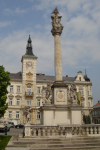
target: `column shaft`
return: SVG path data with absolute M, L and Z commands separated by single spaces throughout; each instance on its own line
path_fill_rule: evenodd
M 56 35 L 54 36 L 55 44 L 55 57 L 54 55 L 55 59 L 54 57 L 55 63 L 55 75 L 56 81 L 60 82 L 59 81 L 61 82 L 62 80 L 62 60 L 61 49 L 60 36 L 61 35 Z

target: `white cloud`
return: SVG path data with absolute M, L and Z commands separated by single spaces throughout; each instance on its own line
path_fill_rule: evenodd
M 22 14 L 29 12 L 28 11 L 28 9 L 21 9 L 18 7 L 14 10 L 12 10 L 8 8 L 4 9 L 4 14 L 7 15 Z
M 35 28 L 40 29 L 41 29 L 41 25 L 39 24 L 38 23 L 35 27 Z
M 26 13 L 27 13 L 28 10 L 26 9 L 20 9 L 18 6 L 15 10 L 15 13 L 23 13 L 21 14 Z
M 0 28 L 5 27 L 12 24 L 11 23 L 10 21 L 6 21 L 4 22 L 0 22 Z

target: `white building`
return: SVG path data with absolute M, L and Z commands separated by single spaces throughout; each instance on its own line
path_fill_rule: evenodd
M 42 91 L 41 93 L 43 86 L 47 88 L 47 84 L 53 84 L 55 80 L 55 76 L 51 76 L 43 74 L 37 74 L 36 71 L 36 67 L 37 57 L 33 54 L 32 47 L 32 42 L 30 36 L 29 37 L 25 55 L 23 55 L 21 60 L 22 64 L 22 72 L 14 73 L 10 73 L 11 84 L 8 88 L 9 93 L 8 93 L 7 97 L 7 101 L 9 105 L 4 116 L 4 119 L 7 120 L 14 122 L 16 124 L 20 123 L 24 123 L 23 115 L 24 107 L 26 106 L 30 106 L 32 111 L 31 114 L 31 123 L 35 124 L 39 124 L 40 122 L 40 113 L 38 109 L 41 105 L 42 107 Z M 87 76 L 88 75 L 83 76 L 81 71 L 79 71 L 76 77 L 67 77 L 69 76 L 63 77 L 64 84 L 65 82 L 69 87 L 70 89 L 71 84 L 75 84 L 77 89 L 77 92 L 81 92 L 81 104 L 83 107 L 83 113 L 87 115 L 88 115 L 93 108 L 92 97 L 92 84 Z

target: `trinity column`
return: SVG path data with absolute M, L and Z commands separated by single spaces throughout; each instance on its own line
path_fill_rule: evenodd
M 54 37 L 54 41 L 55 49 L 54 56 L 55 58 L 54 57 L 55 65 L 55 81 L 58 82 L 62 82 L 62 62 L 61 47 L 60 36 L 62 32 L 63 28 L 62 24 L 60 22 L 62 16 L 58 16 L 59 12 L 58 12 L 57 8 L 51 13 L 53 14 L 55 14 L 51 16 L 52 22 L 52 27 L 53 27 L 51 31 L 51 32 Z
M 41 125 L 51 125 L 70 124 L 68 125 L 77 124 L 81 124 L 81 106 L 77 105 L 76 88 L 73 86 L 72 85 L 69 91 L 68 86 L 67 84 L 63 82 L 62 75 L 62 62 L 61 49 L 60 36 L 62 32 L 63 28 L 63 27 L 60 22 L 61 18 L 61 16 L 58 16 L 59 12 L 58 13 L 57 7 L 52 13 L 53 15 L 51 16 L 52 22 L 52 28 L 51 32 L 54 37 L 55 44 L 54 42 L 55 47 L 54 52 L 55 50 L 54 62 L 55 60 L 55 81 L 51 87 L 52 93 L 52 105 L 50 101 L 51 97 L 48 98 L 48 94 L 50 96 L 50 89 L 51 88 L 47 87 L 48 91 L 47 95 L 45 90 L 44 92 L 44 96 L 43 107 L 42 105 L 39 109 L 41 113 Z

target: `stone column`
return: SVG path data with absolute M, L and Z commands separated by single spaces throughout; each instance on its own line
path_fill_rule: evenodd
M 56 82 L 62 82 L 62 62 L 61 49 L 60 36 L 62 32 L 63 28 L 62 24 L 60 23 L 61 17 L 62 16 L 58 16 L 59 12 L 58 13 L 57 7 L 53 12 L 52 14 L 55 14 L 51 16 L 52 22 L 52 28 L 51 32 L 54 37 L 55 44 L 54 42 L 55 48 L 55 59 L 54 57 L 55 65 L 55 78 Z
M 54 38 L 55 42 L 55 59 L 54 57 L 55 63 L 55 75 L 56 81 L 62 81 L 62 62 L 61 49 L 60 37 L 61 36 L 56 34 Z

